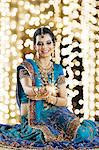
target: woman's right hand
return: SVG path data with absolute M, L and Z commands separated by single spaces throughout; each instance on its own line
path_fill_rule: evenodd
M 46 89 L 45 87 L 43 87 L 39 88 L 37 90 L 37 87 L 35 91 L 34 89 L 35 92 L 33 92 L 33 95 L 29 95 L 26 97 L 32 100 L 42 100 L 40 99 L 46 100 L 49 95 L 49 93 Z

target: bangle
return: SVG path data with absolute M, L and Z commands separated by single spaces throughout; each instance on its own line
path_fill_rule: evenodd
M 34 96 L 37 94 L 38 90 L 38 88 L 36 87 L 32 87 L 32 91 Z
M 45 85 L 44 87 L 33 87 L 32 89 L 33 95 L 37 100 L 38 97 L 42 97 L 45 93 L 46 92 L 47 92 Z
M 56 101 L 55 101 L 54 105 L 56 105 L 58 101 L 58 97 L 56 97 Z

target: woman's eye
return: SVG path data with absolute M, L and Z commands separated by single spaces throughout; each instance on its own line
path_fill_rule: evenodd
M 47 44 L 51 44 L 51 42 L 47 42 Z
M 41 43 L 36 44 L 39 45 L 39 46 L 43 44 Z
M 44 43 L 38 42 L 37 45 L 42 46 L 44 45 Z M 51 43 L 51 41 L 47 42 L 46 44 L 50 45 Z

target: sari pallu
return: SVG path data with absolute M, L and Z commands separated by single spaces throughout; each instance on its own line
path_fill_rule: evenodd
M 20 110 L 21 108 L 21 103 L 29 103 L 29 108 L 28 112 L 30 112 L 25 116 L 21 116 L 21 124 L 13 126 L 5 125 L 1 125 L 0 128 L 0 143 L 7 146 L 16 147 L 33 148 L 37 148 L 44 149 L 42 148 L 53 149 L 72 149 L 83 148 L 87 147 L 91 148 L 99 146 L 98 139 L 97 137 L 93 138 L 96 134 L 96 126 L 94 122 L 86 120 L 82 122 L 81 126 L 78 118 L 65 107 L 57 107 L 53 105 L 51 105 L 48 109 L 44 109 L 44 102 L 43 100 L 35 101 L 28 99 L 21 85 L 19 78 L 19 70 L 23 68 L 27 70 L 29 75 L 32 80 L 32 84 L 38 87 L 43 86 L 41 80 L 39 69 L 35 61 L 28 59 L 18 66 L 17 71 L 17 93 L 16 91 L 17 102 Z M 54 64 L 54 83 L 56 83 L 59 76 L 63 75 L 63 71 L 61 66 L 56 64 Z

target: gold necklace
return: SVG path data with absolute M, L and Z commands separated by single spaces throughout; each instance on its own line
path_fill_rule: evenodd
M 41 61 L 37 61 L 37 65 L 38 65 L 40 69 L 45 70 L 49 70 L 52 64 L 52 62 L 48 62 L 50 63 L 45 67 L 42 66 L 40 62 Z
M 45 85 L 49 84 L 49 80 L 48 75 L 50 76 L 51 83 L 54 83 L 54 72 L 53 68 L 54 70 L 53 64 L 51 61 L 50 64 L 49 68 L 43 68 L 40 63 L 37 63 L 40 71 L 41 77 L 41 78 L 43 85 Z

